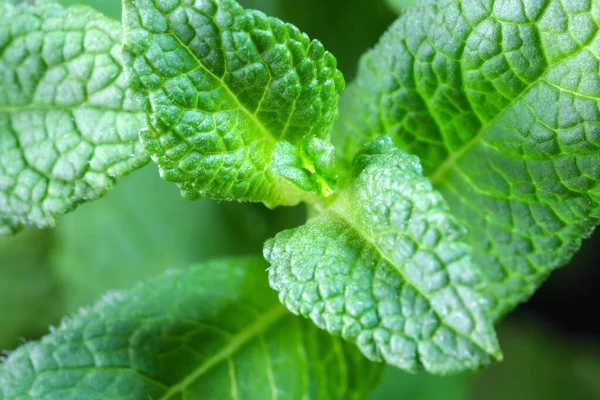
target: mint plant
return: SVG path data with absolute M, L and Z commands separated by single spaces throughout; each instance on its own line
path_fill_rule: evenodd
M 198 398 L 363 399 L 376 386 L 384 363 L 411 372 L 445 375 L 477 371 L 503 358 L 493 325 L 534 293 L 551 271 L 566 264 L 600 221 L 599 0 L 429 0 L 417 3 L 391 1 L 400 15 L 374 48 L 362 57 L 357 75 L 347 87 L 333 54 L 291 24 L 225 0 L 123 0 L 122 25 L 85 6 L 64 7 L 50 0 L 0 2 L 0 234 L 17 234 L 23 226 L 54 227 L 58 218 L 83 203 L 100 197 L 120 179 L 153 160 L 163 180 L 177 184 L 183 198 L 262 203 L 270 208 L 307 203 L 310 217 L 304 225 L 280 232 L 265 243 L 263 256 L 231 257 L 169 272 L 124 291 L 110 293 L 92 307 L 82 309 L 41 340 L 20 346 L 0 366 L 0 399 L 159 399 Z M 177 213 L 178 243 L 161 243 L 162 254 L 189 246 L 196 231 L 183 229 L 186 219 Z M 85 258 L 68 259 L 70 268 Z
M 530 296 L 552 270 L 566 264 L 599 222 L 599 142 L 596 130 L 598 85 L 597 30 L 597 2 L 508 2 L 462 8 L 460 2 L 442 2 L 407 11 L 386 33 L 378 47 L 363 58 L 361 73 L 343 99 L 343 115 L 336 129 L 341 159 L 349 161 L 365 140 L 384 133 L 390 135 L 400 147 L 419 156 L 426 174 L 448 203 L 455 217 L 467 227 L 476 263 L 484 274 L 481 291 L 485 293 L 495 318 L 499 318 Z M 394 45 L 398 51 L 388 51 Z

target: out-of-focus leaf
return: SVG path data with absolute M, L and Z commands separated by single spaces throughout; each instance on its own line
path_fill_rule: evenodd
M 389 6 L 389 7 L 395 11 L 399 14 L 401 13 L 407 8 L 417 5 L 418 1 L 416 0 L 386 0 L 386 2 Z
M 469 375 L 464 375 L 449 377 L 442 377 L 429 375 L 424 373 L 413 375 L 404 372 L 398 369 L 388 366 L 384 371 L 382 379 L 379 385 L 371 394 L 367 399 L 372 400 L 466 400 L 470 389 L 471 379 Z
M 304 214 L 302 209 L 283 209 L 270 212 L 261 205 L 243 204 L 220 204 L 207 199 L 191 202 L 182 199 L 176 188 L 160 179 L 155 166 L 148 166 L 126 179 L 103 199 L 83 206 L 77 212 L 65 217 L 57 229 L 56 247 L 52 259 L 53 267 L 63 283 L 65 300 L 69 311 L 92 302 L 107 290 L 127 288 L 140 279 L 159 274 L 167 268 L 184 267 L 211 257 L 260 252 L 265 239 L 282 229 L 300 224 Z
M 534 399 L 555 400 L 575 399 L 580 400 L 600 400 L 600 348 L 598 344 L 584 339 L 574 340 L 563 337 L 549 326 L 539 323 L 533 323 L 531 314 L 525 318 L 516 318 L 500 327 L 499 336 L 505 357 L 504 361 L 477 375 L 470 399 L 475 400 L 483 399 L 490 400 L 530 400 Z
M 32 229 L 27 229 L 15 237 L 0 237 L 0 351 L 14 347 L 21 338 L 32 338 L 47 330 L 48 326 L 58 319 L 61 309 L 61 301 L 56 282 L 47 265 L 47 253 L 52 241 L 47 231 L 39 231 Z
M 68 6 L 76 4 L 84 4 L 92 7 L 110 17 L 115 19 L 120 20 L 121 14 L 121 0 L 58 0 L 62 4 Z

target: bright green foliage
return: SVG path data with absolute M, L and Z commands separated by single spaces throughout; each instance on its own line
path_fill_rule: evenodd
M 231 0 L 177 1 L 127 0 L 124 4 L 125 56 L 129 82 L 142 109 L 146 112 L 148 129 L 142 132 L 142 141 L 160 167 L 161 177 L 178 184 L 185 198 L 194 199 L 201 196 L 229 200 L 262 201 L 271 206 L 296 203 L 308 195 L 300 189 L 320 195 L 327 195 L 335 184 L 334 151 L 328 141 L 329 129 L 337 115 L 338 95 L 344 85 L 343 77 L 336 67 L 336 60 L 319 42 L 311 40 L 294 27 L 257 11 L 245 10 Z
M 204 264 L 184 271 L 176 271 L 123 293 L 110 294 L 95 306 L 63 322 L 59 328 L 39 342 L 30 343 L 15 351 L 0 368 L 0 399 L 52 398 L 57 399 L 195 399 L 217 398 L 222 399 L 362 399 L 377 381 L 380 369 L 363 358 L 355 348 L 315 328 L 307 321 L 292 316 L 278 302 L 274 292 L 267 287 L 264 262 L 258 259 L 232 259 Z
M 54 226 L 56 217 L 71 210 L 80 203 L 98 198 L 114 184 L 116 179 L 147 162 L 147 158 L 137 138 L 143 120 L 132 101 L 126 96 L 120 60 L 120 29 L 118 24 L 85 7 L 64 8 L 52 2 L 39 1 L 33 6 L 24 8 L 0 5 L 0 234 L 15 231 L 21 224 L 32 224 L 42 227 Z
M 452 212 L 469 230 L 469 243 L 474 247 L 476 264 L 484 271 L 487 282 L 484 289 L 497 318 L 530 296 L 552 270 L 567 263 L 582 241 L 600 221 L 600 111 L 599 38 L 600 4 L 598 0 L 561 1 L 557 0 L 481 1 L 440 0 L 434 5 L 409 10 L 395 23 L 376 48 L 363 58 L 358 79 L 345 94 L 337 132 L 342 156 L 348 162 L 361 143 L 384 133 L 390 135 L 399 147 L 420 157 L 425 171 L 446 199 Z
M 480 277 L 473 265 L 469 246 L 463 243 L 465 231 L 450 214 L 442 197 L 432 189 L 429 180 L 422 177 L 418 159 L 396 148 L 389 137 L 382 137 L 365 145 L 355 158 L 353 169 L 354 180 L 332 205 L 303 227 L 281 233 L 265 245 L 265 257 L 271 262 L 270 285 L 280 292 L 280 299 L 293 312 L 311 318 L 318 326 L 357 344 L 367 357 L 411 371 L 423 369 L 433 373 L 444 374 L 477 369 L 501 357 L 490 319 L 482 305 L 482 298 L 472 289 L 479 283 Z
M 211 258 L 245 254 L 260 254 L 264 241 L 283 229 L 301 224 L 305 219 L 303 210 L 278 209 L 270 211 L 260 204 L 244 203 L 218 203 L 208 199 L 190 202 L 183 199 L 175 186 L 160 179 L 155 165 L 151 164 L 123 180 L 103 198 L 80 208 L 77 212 L 64 217 L 58 227 L 51 231 L 55 236 L 51 262 L 51 267 L 62 287 L 62 294 L 68 313 L 82 306 L 91 304 L 107 291 L 128 289 L 141 279 L 158 275 L 167 269 L 183 268 Z

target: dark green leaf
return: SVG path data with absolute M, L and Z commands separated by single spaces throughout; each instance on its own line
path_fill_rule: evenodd
M 363 399 L 377 381 L 380 369 L 362 357 L 355 348 L 315 328 L 311 324 L 288 313 L 267 286 L 264 262 L 258 259 L 232 259 L 200 265 L 183 271 L 175 271 L 125 292 L 109 294 L 96 305 L 63 322 L 55 331 L 38 342 L 30 343 L 13 352 L 0 368 L 0 399 L 132 399 L 270 399 Z

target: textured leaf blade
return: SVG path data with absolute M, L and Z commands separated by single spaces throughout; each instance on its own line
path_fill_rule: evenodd
M 384 31 L 392 24 L 396 17 L 385 3 L 385 0 L 375 0 L 366 2 L 362 0 L 304 0 L 300 2 L 285 0 L 240 0 L 239 3 L 246 8 L 257 9 L 297 26 L 311 37 L 318 38 L 337 59 L 339 68 L 346 78 L 352 77 L 356 74 L 357 62 L 361 55 L 373 46 Z
M 79 7 L 64 9 L 53 2 L 39 1 L 35 6 L 25 7 L 0 6 L 0 233 L 10 233 L 25 223 L 42 227 L 53 226 L 57 217 L 71 210 L 81 203 L 100 197 L 121 177 L 146 163 L 148 159 L 137 137 L 142 125 L 142 116 L 133 102 L 126 95 L 120 60 L 120 26 L 89 8 Z
M 372 360 L 383 361 L 409 371 L 424 369 L 433 373 L 444 374 L 477 369 L 501 356 L 492 326 L 482 298 L 473 289 L 481 278 L 472 263 L 469 246 L 463 243 L 464 229 L 451 217 L 441 196 L 433 190 L 429 181 L 422 177 L 418 159 L 395 148 L 389 136 L 367 143 L 355 158 L 353 170 L 355 179 L 333 204 L 305 226 L 280 233 L 265 245 L 265 256 L 270 264 L 270 285 L 280 292 L 280 299 L 293 312 L 311 318 L 319 327 L 358 344 L 362 352 Z
M 243 398 L 260 399 L 270 398 L 303 399 L 363 399 L 378 379 L 380 369 L 369 362 L 354 348 L 289 314 L 267 287 L 264 262 L 259 259 L 233 259 L 208 263 L 183 271 L 178 271 L 141 285 L 130 291 L 108 296 L 94 307 L 66 321 L 54 332 L 40 341 L 25 345 L 12 354 L 0 368 L 0 399 L 47 398 L 124 399 L 203 399 L 210 398 L 233 399 Z
M 361 143 L 383 133 L 389 134 L 399 147 L 420 157 L 426 174 L 445 197 L 453 213 L 469 229 L 469 243 L 474 247 L 476 264 L 483 269 L 487 281 L 484 289 L 497 319 L 528 298 L 552 270 L 566 264 L 600 220 L 600 157 L 599 112 L 600 78 L 598 74 L 600 3 L 596 1 L 459 1 L 441 0 L 424 7 L 410 10 L 395 23 L 376 48 L 362 60 L 359 76 L 342 101 L 342 117 L 336 131 L 343 158 L 348 162 Z
M 337 115 L 338 95 L 344 85 L 343 77 L 336 67 L 336 60 L 318 41 L 313 41 L 292 26 L 253 10 L 245 10 L 232 0 L 212 0 L 201 2 L 156 2 L 149 0 L 126 0 L 124 4 L 126 70 L 136 98 L 146 113 L 148 129 L 141 134 L 142 140 L 160 168 L 162 177 L 178 184 L 184 197 L 193 199 L 201 196 L 229 200 L 260 201 L 272 206 L 280 204 L 295 204 L 308 195 L 303 190 L 320 195 L 327 195 L 336 182 L 332 147 L 328 142 L 329 129 Z M 312 140 L 322 143 L 310 152 L 303 151 Z M 278 169 L 272 165 L 273 158 L 278 160 Z M 289 147 L 295 148 L 294 156 L 290 157 Z

